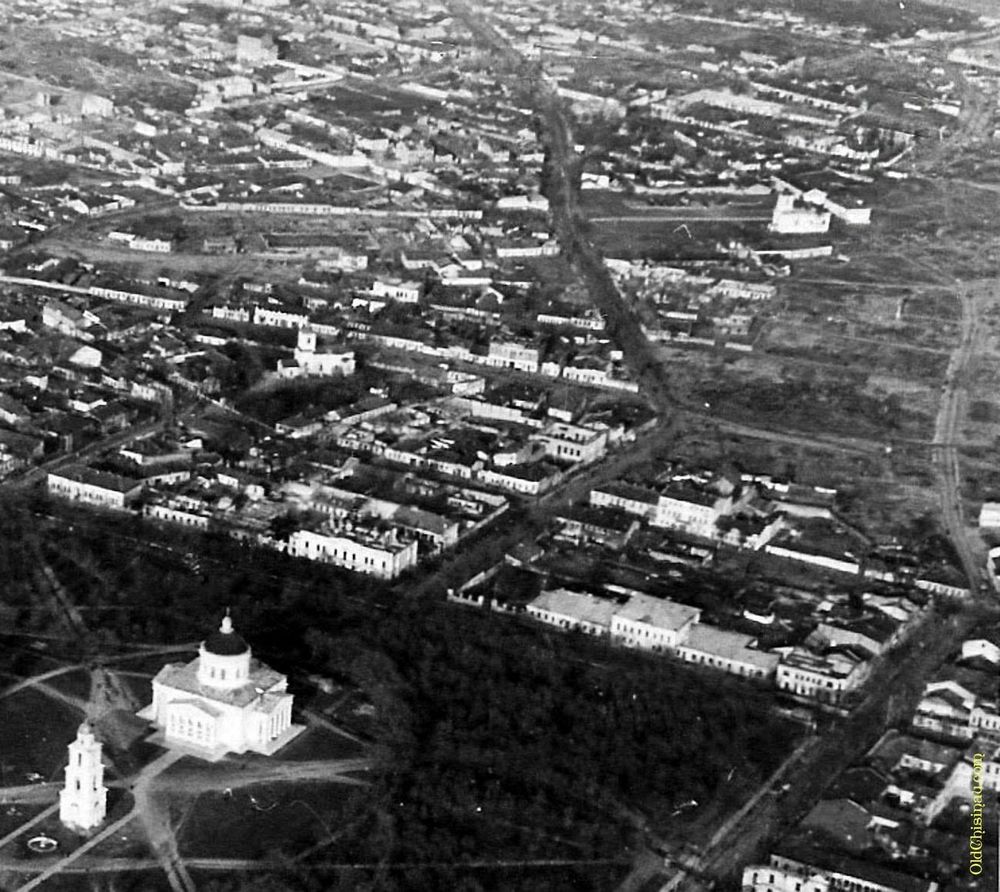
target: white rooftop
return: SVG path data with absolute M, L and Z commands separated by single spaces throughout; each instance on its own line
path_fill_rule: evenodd
M 617 617 L 633 622 L 642 623 L 658 628 L 677 631 L 692 621 L 696 621 L 700 615 L 699 609 L 667 600 L 639 593 L 630 595 L 628 602 L 614 611 Z
M 610 628 L 612 616 L 618 611 L 618 604 L 610 599 L 598 598 L 588 594 L 562 589 L 557 589 L 543 592 L 531 602 L 530 607 L 583 622 Z
M 754 637 L 698 623 L 692 627 L 687 639 L 681 646 L 688 649 L 713 656 L 749 664 L 767 671 L 774 670 L 780 659 L 777 654 L 753 649 L 749 647 Z

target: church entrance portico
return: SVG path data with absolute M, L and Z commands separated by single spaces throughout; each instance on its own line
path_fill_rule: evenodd
M 172 701 L 167 708 L 167 717 L 166 738 L 211 749 L 218 743 L 218 712 L 194 700 L 188 701 Z

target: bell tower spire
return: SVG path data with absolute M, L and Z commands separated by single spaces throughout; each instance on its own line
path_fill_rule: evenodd
M 60 819 L 65 826 L 78 831 L 89 831 L 103 822 L 106 814 L 107 789 L 103 784 L 102 744 L 97 741 L 89 721 L 85 721 L 79 727 L 75 741 L 68 745 L 69 757 L 64 788 L 60 793 Z

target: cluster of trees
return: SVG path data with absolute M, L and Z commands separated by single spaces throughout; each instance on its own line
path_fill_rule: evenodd
M 266 388 L 249 391 L 240 396 L 236 404 L 239 409 L 247 414 L 271 424 L 281 419 L 303 412 L 312 412 L 317 415 L 347 405 L 363 396 L 367 388 L 367 383 L 361 375 L 346 378 L 326 379 L 298 379 Z
M 239 546 L 227 540 L 158 529 L 158 546 L 145 545 L 142 526 L 80 510 L 72 512 L 74 535 L 45 524 L 25 509 L 16 517 L 0 517 L 0 530 L 7 532 L 5 566 L 15 578 L 31 578 L 16 556 L 28 533 L 60 577 L 72 581 L 71 593 L 92 628 L 100 627 L 98 646 L 196 639 L 214 625 L 223 606 L 232 605 L 239 627 L 262 658 L 289 673 L 313 671 L 356 684 L 374 704 L 380 762 L 368 800 L 320 860 L 383 865 L 353 876 L 351 888 L 596 889 L 612 886 L 623 859 L 649 819 L 661 830 L 679 806 L 696 800 L 703 807 L 722 796 L 732 803 L 774 769 L 792 745 L 793 729 L 769 714 L 766 696 L 747 686 L 643 655 L 611 650 L 585 636 L 555 634 L 531 624 L 390 590 L 387 584 Z M 340 887 L 345 876 L 315 864 L 286 888 Z M 543 869 L 522 862 L 607 859 L 606 866 Z M 497 870 L 467 866 L 471 861 L 512 862 Z M 691 822 L 691 808 L 673 821 Z M 197 545 L 197 560 L 184 558 Z
M 378 710 L 389 755 L 383 776 L 384 806 L 377 853 L 391 861 L 466 861 L 482 858 L 602 858 L 622 855 L 650 817 L 661 823 L 684 802 L 708 803 L 724 792 L 734 797 L 775 768 L 792 743 L 791 729 L 768 715 L 765 698 L 750 689 L 691 672 L 666 661 L 609 650 L 580 635 L 551 635 L 534 627 L 435 604 L 402 603 L 373 621 L 344 615 L 338 634 L 314 630 L 308 640 L 310 659 L 331 674 L 350 677 L 368 691 Z
M 879 435 L 901 431 L 923 418 L 905 407 L 898 393 L 879 396 L 865 392 L 866 377 L 863 373 L 823 374 L 819 377 L 796 370 L 796 377 L 777 381 L 756 378 L 750 387 L 746 382 L 706 381 L 701 396 L 725 415 L 739 419 L 779 423 L 786 427 L 850 435 L 868 434 Z

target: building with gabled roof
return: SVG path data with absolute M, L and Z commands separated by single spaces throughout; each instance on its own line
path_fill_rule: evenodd
M 844 698 L 845 694 L 859 687 L 870 673 L 870 661 L 849 647 L 836 648 L 824 654 L 817 653 L 804 647 L 797 647 L 782 657 L 776 669 L 777 688 L 795 696 L 830 704 L 837 704 Z
M 742 886 L 743 892 L 936 892 L 938 886 L 936 882 L 911 876 L 887 867 L 812 846 L 787 843 L 781 846 L 771 854 L 766 863 L 752 864 L 744 868 Z
M 821 799 L 803 819 L 800 825 L 804 828 L 819 831 L 825 837 L 835 839 L 839 845 L 848 850 L 858 852 L 862 851 L 870 844 L 872 815 L 865 807 L 848 798 Z
M 685 640 L 677 648 L 678 655 L 687 662 L 710 666 L 728 673 L 751 678 L 768 678 L 775 675 L 780 658 L 778 654 L 757 649 L 751 646 L 755 641 L 753 636 L 726 630 L 696 622 L 690 628 Z
M 674 651 L 687 637 L 701 615 L 701 610 L 686 605 L 636 592 L 630 593 L 627 602 L 616 609 L 611 621 L 611 634 L 614 641 L 629 647 L 657 651 Z
M 977 701 L 976 694 L 954 680 L 932 681 L 925 688 L 923 696 L 912 719 L 912 726 L 915 731 L 958 740 L 967 740 L 972 738 L 971 717 Z
M 962 751 L 959 747 L 889 730 L 868 754 L 868 762 L 890 773 L 915 773 L 933 778 L 941 775 L 948 771 L 962 756 Z
M 576 629 L 595 636 L 606 636 L 610 634 L 612 619 L 618 604 L 612 599 L 596 597 L 592 595 L 560 588 L 543 592 L 526 606 L 527 611 L 530 616 L 548 624 L 567 630 Z
M 156 737 L 166 745 L 212 761 L 218 760 L 228 752 L 243 753 L 247 750 L 270 756 L 300 733 L 304 728 L 291 723 L 293 696 L 287 692 L 287 677 L 252 658 L 251 647 L 235 631 L 228 611 L 218 630 L 201 642 L 198 657 L 186 664 L 175 663 L 164 666 L 153 679 L 153 702 L 138 713 L 139 717 L 151 721 L 158 730 Z
M 141 491 L 144 484 L 142 480 L 96 470 L 83 465 L 69 465 L 58 470 L 49 472 L 47 476 L 47 488 L 51 494 L 96 506 L 123 510 L 128 508 Z

